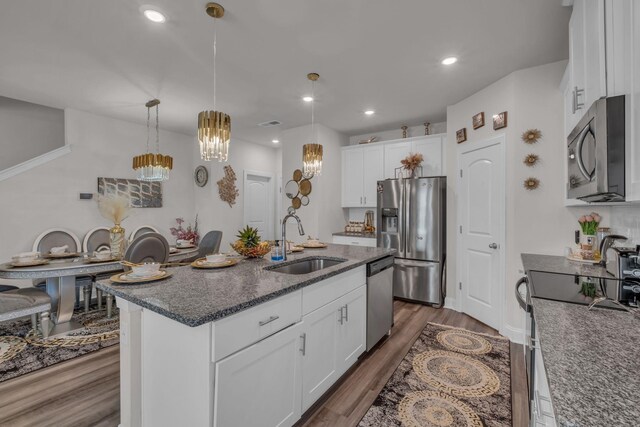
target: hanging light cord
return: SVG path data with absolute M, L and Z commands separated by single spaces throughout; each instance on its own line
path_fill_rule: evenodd
M 157 103 L 156 105 L 156 153 L 160 154 L 159 145 L 159 108 Z
M 314 112 L 315 96 L 314 91 L 315 85 L 315 81 L 311 81 L 312 91 L 312 101 L 311 106 L 312 112 L 311 116 L 312 120 L 311 127 L 311 143 L 315 142 L 314 134 L 315 136 L 314 127 Z
M 215 24 L 215 18 L 214 20 L 214 31 L 213 54 L 213 106 L 214 111 L 217 111 L 216 106 L 216 67 L 217 45 L 217 27 Z
M 146 148 L 146 152 L 149 153 L 149 148 L 150 130 L 150 107 L 147 107 L 147 133 Z

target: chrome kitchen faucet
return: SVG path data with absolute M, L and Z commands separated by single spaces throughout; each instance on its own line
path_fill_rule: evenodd
M 293 218 L 297 221 L 299 234 L 304 237 L 304 230 L 300 218 L 294 213 L 289 213 L 283 218 L 282 223 L 282 234 L 283 256 L 283 261 L 287 261 L 287 252 L 286 229 L 286 223 L 289 218 Z

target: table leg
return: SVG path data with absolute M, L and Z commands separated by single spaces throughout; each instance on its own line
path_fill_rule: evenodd
M 75 276 L 68 276 L 56 278 L 48 278 L 46 282 L 47 293 L 51 296 L 52 302 L 52 317 L 55 325 L 49 336 L 64 335 L 74 330 L 82 328 L 83 325 L 71 319 L 75 304 Z

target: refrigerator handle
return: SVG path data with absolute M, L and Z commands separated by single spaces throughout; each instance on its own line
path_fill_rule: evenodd
M 405 195 L 406 191 L 406 186 L 404 182 L 400 181 L 400 205 L 398 211 L 398 227 L 399 241 L 398 256 L 404 258 L 406 255 L 406 235 L 405 231 L 406 217 L 406 199 Z

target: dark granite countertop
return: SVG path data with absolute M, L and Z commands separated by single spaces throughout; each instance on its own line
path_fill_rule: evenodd
M 604 267 L 597 265 L 571 261 L 562 256 L 556 256 L 532 254 L 522 254 L 521 256 L 525 272 L 530 271 L 537 271 L 579 276 L 585 276 L 597 278 L 611 278 L 613 277 Z
M 378 248 L 342 245 L 330 245 L 325 249 L 305 249 L 304 252 L 288 255 L 287 263 L 297 259 L 319 256 L 346 259 L 343 263 L 308 274 L 294 275 L 263 270 L 264 268 L 276 264 L 267 258 L 243 260 L 236 266 L 223 269 L 207 270 L 195 269 L 189 266 L 171 268 L 172 277 L 165 280 L 147 284 L 135 285 L 119 285 L 107 280 L 97 282 L 98 288 L 145 308 L 189 326 L 195 327 L 236 313 L 251 307 L 352 269 L 394 253 L 394 250 Z
M 345 232 L 336 232 L 331 235 L 336 236 L 353 237 L 364 238 L 371 238 L 375 239 L 376 237 L 376 233 L 365 233 Z
M 631 426 L 640 424 L 640 360 L 638 353 L 640 346 L 640 319 L 629 312 L 598 308 L 589 311 L 587 306 L 532 298 L 533 311 L 538 331 L 539 345 L 542 352 L 557 423 L 561 426 L 583 427 L 590 426 Z

